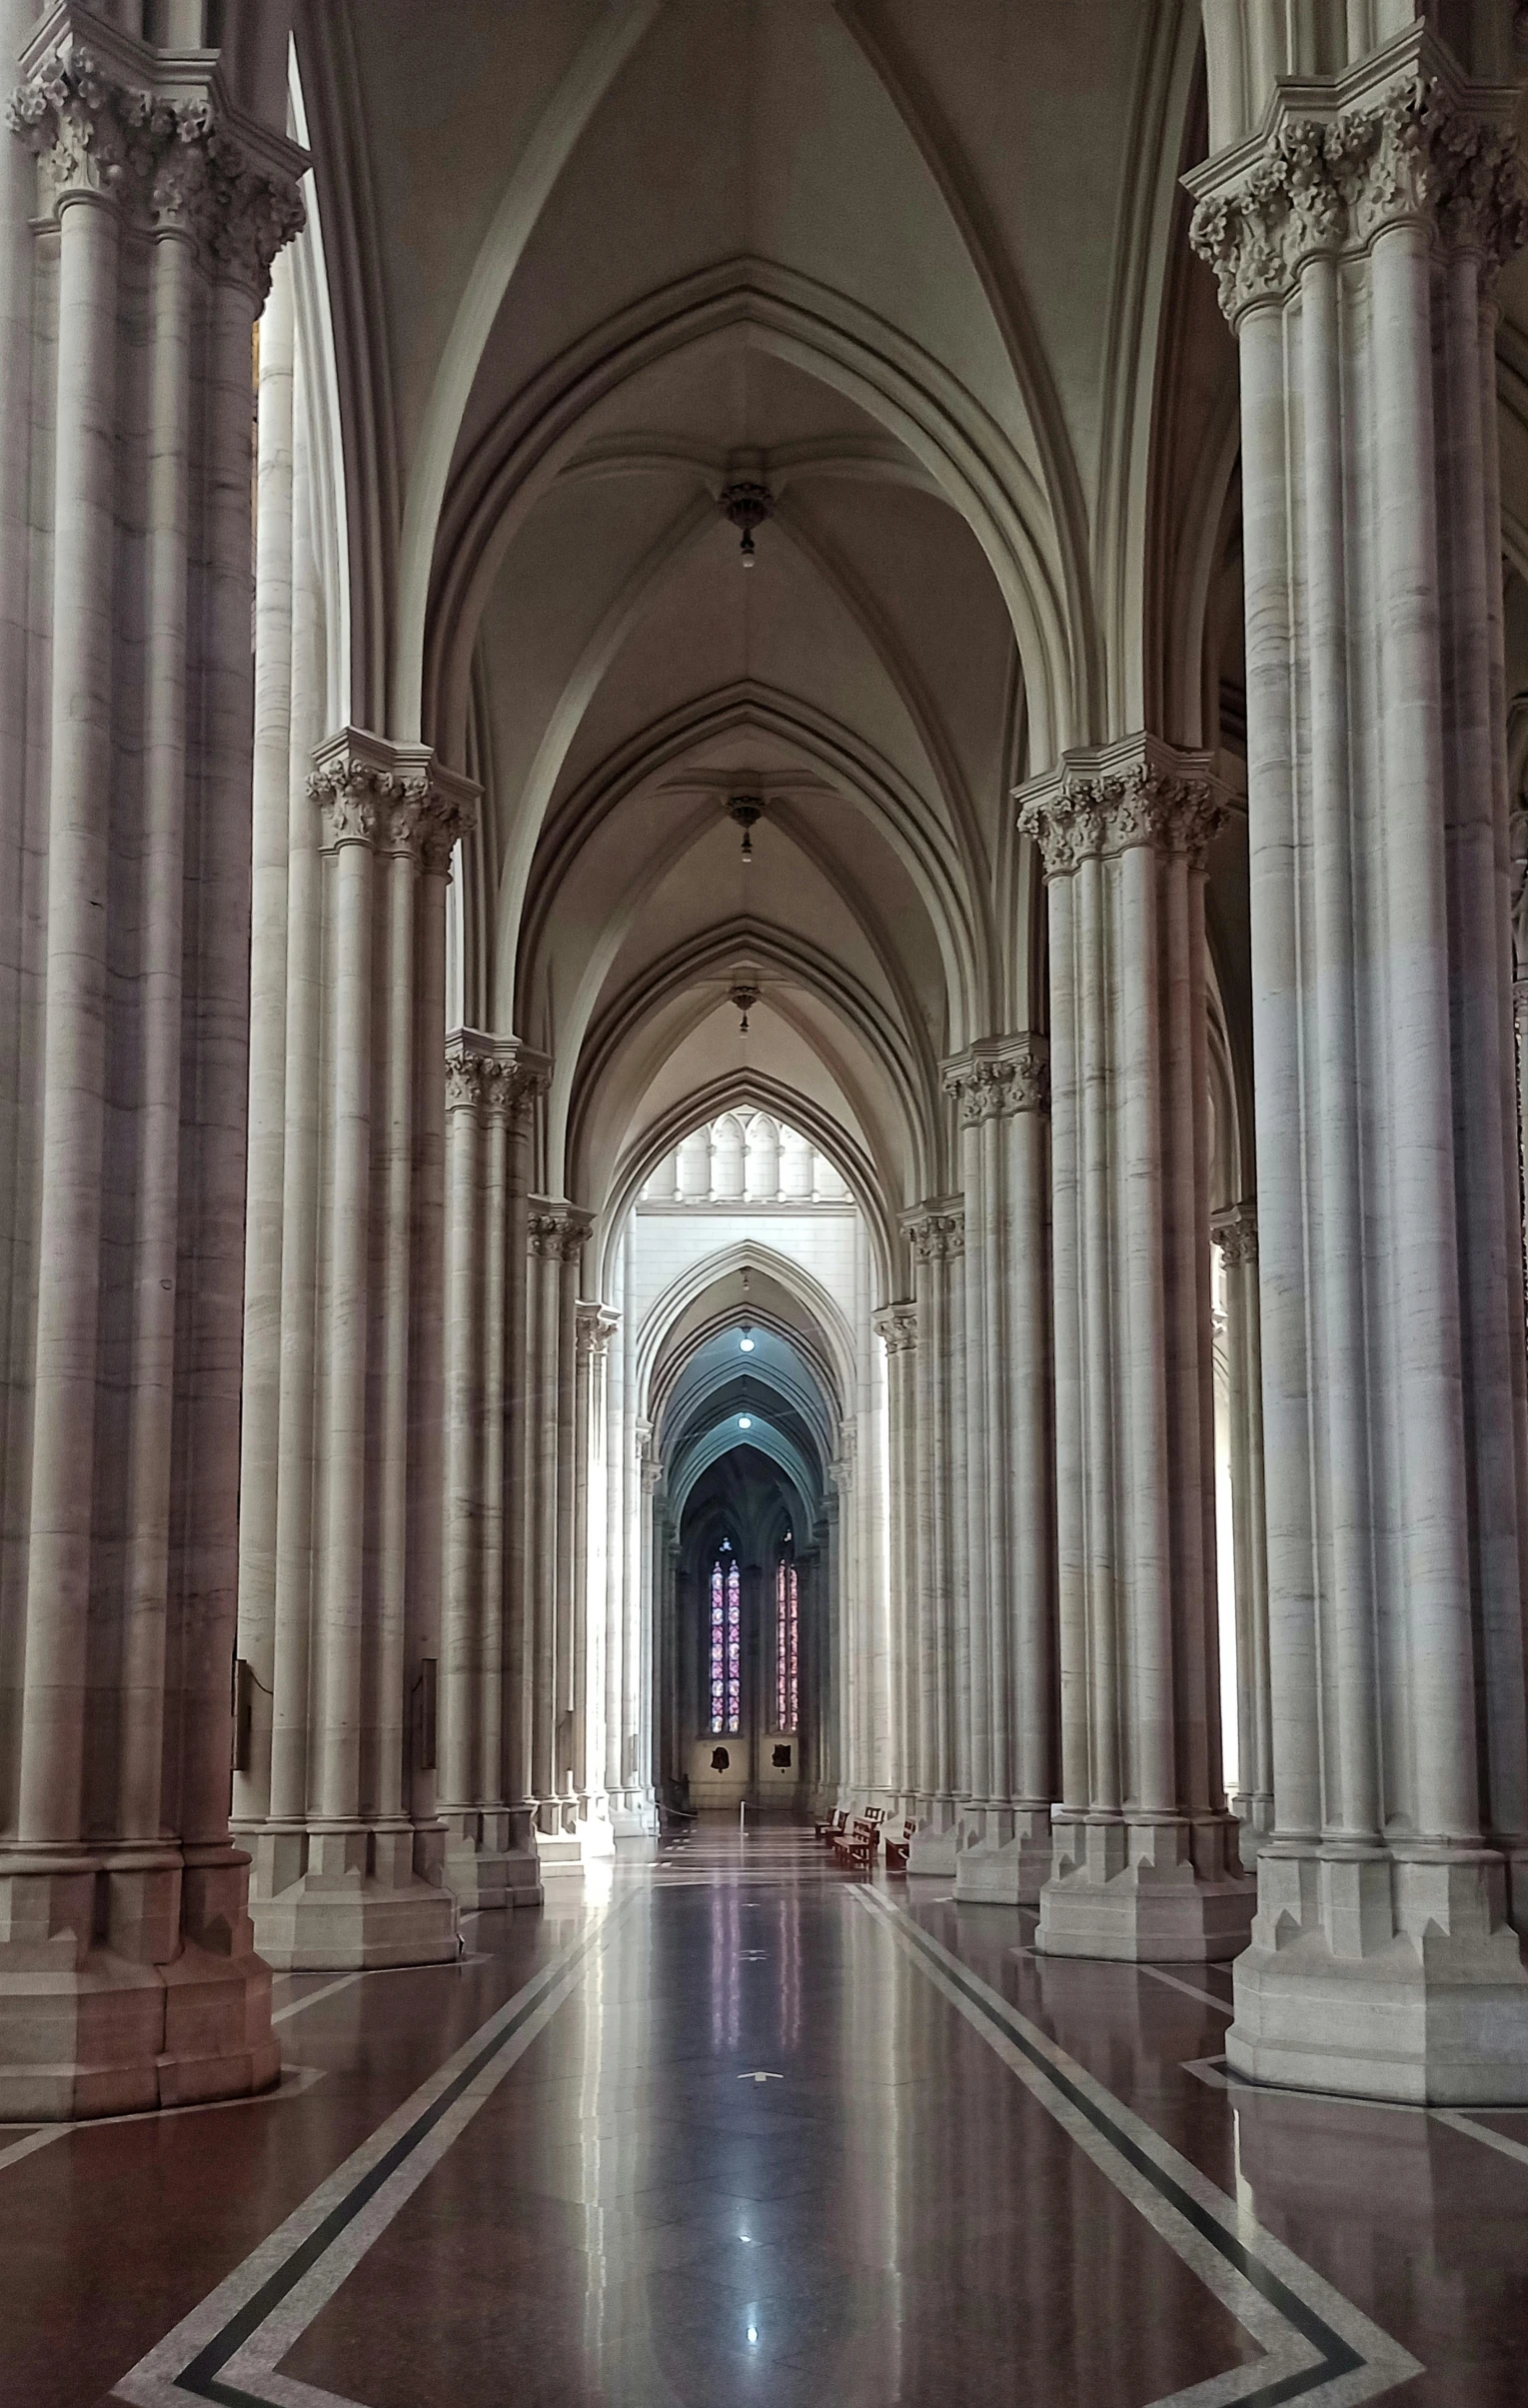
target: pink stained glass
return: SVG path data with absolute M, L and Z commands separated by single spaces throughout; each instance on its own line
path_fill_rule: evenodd
M 798 1580 L 793 1561 L 782 1553 L 776 1567 L 775 1630 L 775 1726 L 782 1731 L 796 1729 L 798 1715 Z
M 738 1563 L 728 1550 L 722 1553 L 712 1568 L 710 1594 L 709 1665 L 710 1727 L 714 1734 L 735 1734 L 741 1729 L 741 1583 Z
M 727 1577 L 727 1728 L 729 1732 L 738 1732 L 741 1727 L 741 1584 L 738 1563 L 734 1560 L 729 1567 Z
M 711 1731 L 720 1734 L 726 1726 L 726 1703 L 725 1578 L 723 1564 L 719 1561 L 713 1568 L 711 1580 L 710 1649 L 710 1683 Z

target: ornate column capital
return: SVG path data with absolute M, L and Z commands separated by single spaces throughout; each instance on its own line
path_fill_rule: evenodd
M 903 1217 L 902 1224 L 914 1259 L 920 1261 L 960 1258 L 964 1249 L 964 1208 L 962 1200 L 947 1199 L 921 1205 Z
M 454 845 L 476 825 L 479 789 L 473 783 L 436 761 L 429 747 L 396 745 L 369 732 L 346 727 L 317 748 L 308 793 L 323 814 L 323 851 L 335 851 L 347 844 L 363 844 L 390 855 L 411 858 L 440 875 L 448 869 Z
M 917 1309 L 915 1301 L 909 1299 L 897 1301 L 877 1309 L 870 1315 L 873 1332 L 881 1339 L 887 1355 L 912 1351 L 917 1343 Z
M 562 1262 L 577 1262 L 594 1224 L 594 1213 L 576 1205 L 537 1200 L 528 1217 L 528 1248 L 534 1257 Z
M 550 1083 L 550 1060 L 513 1037 L 501 1038 L 466 1028 L 450 1032 L 446 1042 L 447 1109 L 480 1105 L 488 1118 L 505 1117 L 518 1129 L 528 1123 L 532 1102 Z
M 1227 1270 L 1257 1261 L 1257 1217 L 1255 1202 L 1241 1201 L 1212 1213 L 1209 1231 Z
M 1281 80 L 1260 131 L 1184 179 L 1197 201 L 1190 229 L 1191 246 L 1216 274 L 1221 307 L 1232 324 L 1258 303 L 1281 302 L 1295 288 L 1304 262 L 1315 255 L 1354 256 L 1392 226 L 1418 224 L 1442 245 L 1477 251 L 1488 280 L 1528 237 L 1528 178 L 1512 123 L 1517 97 L 1511 88 L 1469 84 L 1437 38 L 1417 27 L 1340 78 Z
M 1022 1111 L 1048 1110 L 1048 1043 L 1042 1035 L 1027 1033 L 1008 1037 L 979 1040 L 963 1054 L 946 1060 L 942 1066 L 943 1091 L 954 1101 L 961 1123 L 971 1125 L 994 1119 L 1007 1119 Z
M 306 152 L 231 106 L 219 69 L 189 77 L 187 59 L 142 45 L 72 0 L 52 11 L 21 57 L 22 81 L 7 102 L 6 121 L 37 156 L 41 207 L 51 216 L 78 199 L 111 200 L 155 232 L 181 234 L 193 242 L 206 271 L 245 284 L 259 308 L 269 288 L 270 264 L 305 221 L 298 182 L 308 163 Z
M 577 1352 L 582 1360 L 604 1355 L 615 1332 L 620 1327 L 621 1315 L 615 1309 L 597 1301 L 580 1301 L 576 1307 Z
M 1186 856 L 1192 869 L 1203 870 L 1209 845 L 1225 823 L 1230 809 L 1214 776 L 1209 754 L 1179 752 L 1147 734 L 1102 747 L 1067 752 L 1056 769 L 1012 792 L 1019 805 L 1017 828 L 1037 845 L 1047 882 L 1070 875 L 1085 860 L 1113 857 L 1135 847 Z

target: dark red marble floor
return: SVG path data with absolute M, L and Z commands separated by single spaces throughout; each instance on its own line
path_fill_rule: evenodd
M 879 1881 L 867 1902 L 804 1833 L 702 1830 L 654 1864 L 621 1863 L 603 1891 L 563 1882 L 547 1912 L 470 1921 L 471 1960 L 449 1969 L 277 1982 L 290 2088 L 261 2103 L 76 2129 L 22 2154 L 25 2130 L 0 2131 L 0 2399 L 7 2408 L 90 2408 L 101 2400 L 352 2401 L 365 2408 L 692 2408 L 719 2401 L 964 2408 L 999 2401 L 1141 2408 L 1158 2402 L 1394 2399 L 1410 2408 L 1528 2400 L 1528 2115 L 1464 2119 L 1227 2088 L 1217 2066 L 1231 1987 L 1220 1970 L 1043 1962 L 1026 1953 L 1033 1917 L 995 1907 L 956 1909 L 939 1883 Z

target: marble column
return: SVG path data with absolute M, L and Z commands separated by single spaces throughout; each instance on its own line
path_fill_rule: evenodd
M 27 30 L 4 183 L 7 372 L 0 438 L 10 480 L 30 481 L 29 596 L 6 614 L 18 638 L 0 819 L 9 872 L 30 894 L 7 969 L 17 981 L 4 1112 L 7 1528 L 0 1568 L 0 2117 L 29 2120 L 143 2109 L 246 2093 L 276 2079 L 267 1969 L 252 1951 L 245 1856 L 228 1831 L 247 1103 L 251 792 L 251 334 L 276 252 L 301 223 L 301 152 L 232 111 L 209 59 L 188 67 L 67 6 Z M 122 541 L 117 518 L 130 494 L 141 540 Z
M 916 1813 L 915 1737 L 917 1716 L 917 1512 L 918 1498 L 916 1392 L 917 1311 L 912 1300 L 902 1300 L 878 1309 L 872 1323 L 884 1349 L 887 1426 L 888 1502 L 888 1572 L 890 1651 L 889 1743 L 888 1776 L 893 1814 L 906 1818 Z
M 463 1908 L 535 1903 L 540 1895 L 538 1869 L 527 1829 L 513 1825 L 507 1728 L 509 1585 L 506 1535 L 508 1456 L 517 1423 L 508 1411 L 509 1281 L 513 1132 L 546 1066 L 515 1041 L 459 1030 L 448 1040 L 446 1062 L 447 1123 L 443 1627 L 439 1681 L 440 1718 L 437 1811 L 446 1828 L 445 1879 Z
M 964 1585 L 964 1512 L 962 1384 L 963 1282 L 963 1209 L 959 1199 L 929 1204 L 907 1217 L 906 1230 L 915 1270 L 918 1343 L 914 1355 L 918 1423 L 916 1831 L 909 1855 L 909 1870 L 953 1874 L 957 1855 L 960 1779 L 969 1691 L 969 1628 Z
M 1221 1784 L 1208 1207 L 1210 1121 L 1203 888 L 1206 847 L 1225 817 L 1204 757 L 1177 755 L 1148 737 L 1065 758 L 1059 770 L 1021 790 L 1020 828 L 1040 849 L 1048 891 L 1051 1003 L 1052 1182 L 1061 1773 L 1052 1873 L 1041 1892 L 1037 1946 L 1046 1953 L 1165 1960 L 1228 1957 L 1244 1944 L 1253 1902 Z
M 620 1315 L 603 1303 L 583 1300 L 577 1307 L 576 1364 L 577 1399 L 573 1585 L 572 1606 L 575 1626 L 572 1779 L 577 1805 L 576 1823 L 585 1859 L 614 1853 L 614 1839 L 607 1771 L 607 1747 L 609 1608 L 610 1603 L 607 1451 L 612 1340 L 620 1328 Z
M 1236 1975 L 1230 2062 L 1256 2079 L 1420 2101 L 1528 2100 L 1528 1725 L 1523 1606 L 1528 1497 L 1522 1249 L 1517 1168 L 1494 331 L 1496 270 L 1528 234 L 1528 187 L 1512 126 L 1517 94 L 1464 82 L 1452 55 L 1421 25 L 1342 76 L 1280 85 L 1258 132 L 1195 173 L 1194 246 L 1213 267 L 1241 350 L 1250 871 L 1275 1826 L 1258 1854 L 1258 1919 Z
M 577 1324 L 580 1266 L 593 1215 L 566 1202 L 533 1198 L 528 1217 L 526 1554 L 535 1842 L 543 1871 L 576 1867 L 584 1860 L 574 1776 L 577 1639 L 574 1614 L 577 1493 Z
M 1227 1403 L 1235 1599 L 1238 1787 L 1229 1804 L 1242 1827 L 1242 1859 L 1248 1862 L 1273 1822 L 1271 1689 L 1270 1683 L 1266 1522 L 1263 1480 L 1262 1377 L 1255 1204 L 1245 1200 L 1214 1213 L 1210 1231 L 1225 1270 Z
M 289 1298 L 299 1321 L 312 1320 L 312 1397 L 287 1397 L 312 1448 L 311 1465 L 293 1465 L 278 1433 L 278 1479 L 291 1470 L 310 1545 L 289 1555 L 278 1536 L 272 1679 L 276 1727 L 267 1811 L 238 1820 L 253 1849 L 252 1903 L 261 1950 L 283 1967 L 435 1962 L 456 1953 L 456 1903 L 441 1881 L 447 1831 L 434 1809 L 436 1741 L 431 1705 L 440 1653 L 441 1402 L 438 1339 L 445 1274 L 441 1260 L 445 882 L 452 851 L 476 804 L 476 789 L 417 747 L 398 747 L 351 728 L 320 745 L 307 793 L 319 826 L 323 1047 L 317 1130 L 307 1123 L 300 1091 L 288 1099 L 293 1142 L 320 1197 L 310 1289 Z M 253 1599 L 246 1653 L 267 1638 Z
M 1044 1040 L 1028 1035 L 982 1041 L 945 1066 L 944 1083 L 958 1113 L 965 1205 L 965 1346 L 963 1410 L 966 1439 L 967 1586 L 972 1666 L 969 1697 L 971 1799 L 961 1812 L 956 1894 L 998 1902 L 1034 1904 L 1050 1871 L 1054 1684 L 1047 1103 Z

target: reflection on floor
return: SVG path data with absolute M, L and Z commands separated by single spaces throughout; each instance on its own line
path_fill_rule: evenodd
M 601 1895 L 569 1881 L 543 1914 L 477 1918 L 463 1965 L 367 1976 L 297 1975 L 277 1984 L 288 2073 L 282 2094 L 260 2102 L 59 2132 L 0 2131 L 0 2394 L 9 2408 L 210 2400 L 388 2408 L 686 2408 L 737 2401 L 819 2408 L 1244 2402 L 1519 2404 L 1528 2394 L 1528 2115 L 1437 2115 L 1229 2088 L 1217 2060 L 1230 2002 L 1224 1971 L 1042 1962 L 1026 1952 L 1033 1918 L 1005 1908 L 956 1908 L 936 1882 L 862 1883 L 834 1872 L 806 1833 L 702 1829 L 651 1863 L 619 1863 Z

